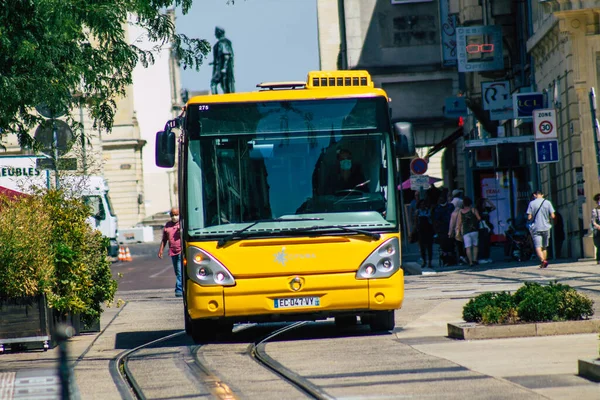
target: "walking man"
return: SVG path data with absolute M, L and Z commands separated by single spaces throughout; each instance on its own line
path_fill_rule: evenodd
M 551 202 L 545 199 L 542 190 L 538 190 L 533 193 L 534 198 L 529 204 L 527 210 L 528 220 L 531 224 L 530 230 L 537 255 L 541 262 L 540 268 L 545 268 L 548 266 L 547 253 L 547 247 L 549 246 L 550 232 L 552 225 L 551 219 L 555 219 L 555 210 Z
M 163 229 L 163 233 L 159 251 L 157 256 L 162 259 L 164 248 L 168 241 L 169 249 L 169 254 L 171 258 L 176 277 L 175 296 L 178 297 L 182 297 L 183 293 L 182 288 L 181 245 L 180 227 L 179 218 L 179 208 L 172 208 L 170 212 L 171 220 L 166 223 Z

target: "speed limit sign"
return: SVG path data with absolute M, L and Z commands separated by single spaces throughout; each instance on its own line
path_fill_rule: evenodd
M 558 135 L 556 123 L 556 113 L 555 109 L 538 109 L 533 111 L 533 118 L 534 136 L 535 140 L 540 140 L 557 139 Z

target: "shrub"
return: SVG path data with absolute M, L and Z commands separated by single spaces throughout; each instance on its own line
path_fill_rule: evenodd
M 538 285 L 527 292 L 527 295 L 518 303 L 517 308 L 518 315 L 520 320 L 526 322 L 540 322 L 558 320 L 557 309 L 558 311 L 558 298 L 555 293 Z
M 117 287 L 110 270 L 110 262 L 107 257 L 104 240 L 99 232 L 93 230 L 86 221 L 89 215 L 89 209 L 80 199 L 66 196 L 63 191 L 51 190 L 3 203 L 0 213 L 0 297 L 11 298 L 46 294 L 48 305 L 62 315 L 80 313 L 84 322 L 91 322 L 101 315 L 103 302 L 112 302 Z
M 2 196 L 0 200 L 0 300 L 24 298 L 46 293 L 54 284 L 54 271 L 53 254 L 49 251 L 50 245 L 49 236 L 43 233 L 50 231 L 51 221 L 38 197 L 24 197 L 17 199 L 12 199 Z
M 514 323 L 518 321 L 529 322 L 561 321 L 566 320 L 577 320 L 589 318 L 594 313 L 592 300 L 567 285 L 561 284 L 555 281 L 546 286 L 535 283 L 526 283 L 512 295 L 506 292 L 494 293 L 485 293 L 470 300 L 463 309 L 463 319 L 468 322 L 480 322 L 485 324 Z
M 509 322 L 514 318 L 515 312 L 515 305 L 509 292 L 501 292 L 497 293 L 491 292 L 486 292 L 470 300 L 465 306 L 463 310 L 463 319 L 468 322 L 497 323 L 502 323 Z

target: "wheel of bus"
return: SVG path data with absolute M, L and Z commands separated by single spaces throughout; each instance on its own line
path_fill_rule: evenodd
M 192 337 L 193 341 L 197 344 L 207 343 L 215 340 L 218 332 L 218 325 L 216 321 L 204 320 L 199 320 L 195 321 L 191 319 L 186 311 L 184 311 L 184 322 L 186 335 L 187 334 Z
M 373 314 L 369 319 L 370 323 L 371 331 L 375 332 L 390 331 L 394 329 L 395 325 L 395 314 L 394 309 L 390 311 L 378 311 Z
M 353 315 L 345 315 L 341 316 L 336 316 L 335 319 L 335 325 L 338 327 L 346 327 L 353 326 L 357 324 L 357 317 Z
M 202 344 L 212 342 L 216 340 L 218 332 L 218 325 L 216 321 L 205 320 L 195 321 L 192 320 L 190 326 L 190 335 L 196 344 Z

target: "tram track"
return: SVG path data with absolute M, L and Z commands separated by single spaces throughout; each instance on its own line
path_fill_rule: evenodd
M 266 353 L 266 344 L 279 338 L 285 334 L 306 325 L 309 322 L 304 321 L 289 324 L 260 337 L 248 346 L 246 353 L 254 362 L 275 374 L 281 379 L 291 385 L 310 398 L 322 400 L 330 400 L 334 398 L 320 388 L 277 361 Z M 135 375 L 129 365 L 130 360 L 139 352 L 155 345 L 186 335 L 184 330 L 148 342 L 129 350 L 124 351 L 111 360 L 109 368 L 114 381 L 123 399 L 130 400 L 144 400 L 150 397 L 145 392 L 142 384 L 136 380 Z M 189 345 L 180 355 L 199 385 L 207 389 L 216 398 L 223 400 L 237 400 L 238 396 L 206 363 L 201 355 L 203 348 L 207 345 Z M 249 325 L 236 326 L 232 333 L 236 334 L 253 326 Z

